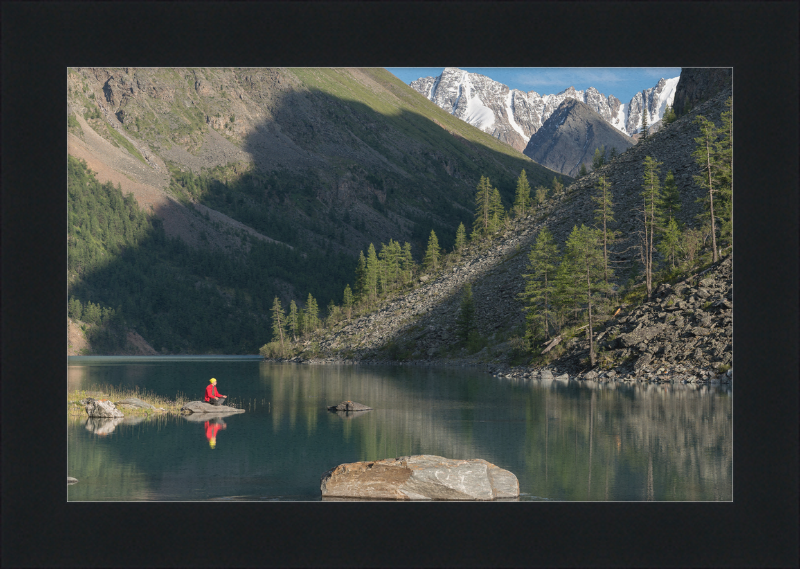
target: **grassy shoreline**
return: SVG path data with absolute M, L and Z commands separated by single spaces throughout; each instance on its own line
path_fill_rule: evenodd
M 179 415 L 183 414 L 181 408 L 189 401 L 184 394 L 178 393 L 173 401 L 145 390 L 133 389 L 120 389 L 108 386 L 102 386 L 96 390 L 73 390 L 68 392 L 67 399 L 68 416 L 73 417 L 86 416 L 85 407 L 78 402 L 88 397 L 100 400 L 108 400 L 115 403 L 128 398 L 136 398 L 155 407 L 157 409 L 146 409 L 127 406 L 119 410 L 126 416 L 148 416 L 156 414 L 164 414 Z

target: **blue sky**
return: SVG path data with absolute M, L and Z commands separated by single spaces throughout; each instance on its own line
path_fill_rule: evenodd
M 626 104 L 637 92 L 654 86 L 660 78 L 669 79 L 680 75 L 681 67 L 667 68 L 524 68 L 488 68 L 458 67 L 468 72 L 481 74 L 506 85 L 526 92 L 535 91 L 541 95 L 558 93 L 571 86 L 582 91 L 593 86 L 606 96 L 613 95 Z M 440 75 L 444 68 L 418 67 L 420 68 L 386 68 L 406 84 L 421 77 Z

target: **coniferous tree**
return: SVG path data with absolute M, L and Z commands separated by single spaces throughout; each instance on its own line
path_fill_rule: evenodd
M 647 156 L 644 161 L 643 206 L 643 235 L 644 239 L 642 256 L 644 265 L 647 293 L 648 299 L 652 293 L 654 233 L 659 230 L 661 222 L 661 204 L 662 200 L 659 176 L 659 170 L 662 163 L 658 162 L 650 156 Z
M 412 254 L 410 242 L 405 242 L 402 251 L 401 259 L 402 271 L 402 285 L 412 281 L 414 277 L 414 269 L 415 265 Z
M 580 178 L 586 176 L 588 173 L 585 163 L 581 163 L 581 165 L 577 177 Z
M 712 243 L 712 260 L 716 263 L 718 259 L 714 205 L 714 194 L 719 190 L 717 185 L 718 179 L 719 161 L 715 151 L 714 144 L 717 134 L 714 123 L 699 114 L 694 121 L 699 124 L 701 136 L 694 139 L 698 145 L 693 155 L 697 163 L 701 166 L 702 174 L 694 177 L 696 183 L 705 189 L 709 193 L 706 202 L 709 211 L 707 215 L 710 219 Z
M 732 200 L 733 178 L 733 154 L 732 150 L 733 142 L 732 116 L 733 112 L 732 105 L 732 99 L 730 96 L 725 103 L 729 110 L 721 113 L 721 126 L 717 129 L 718 141 L 715 146 L 718 163 L 718 185 L 719 203 L 718 208 L 720 220 L 720 237 L 724 236 L 732 241 Z
M 535 196 L 537 206 L 541 207 L 547 199 L 547 188 L 540 185 L 536 187 Z
M 82 312 L 82 306 L 80 300 L 73 297 L 71 297 L 68 303 L 68 315 L 75 320 L 81 320 Z
M 658 247 L 664 257 L 670 260 L 673 270 L 676 264 L 676 258 L 680 250 L 681 232 L 676 220 L 670 217 L 666 226 L 662 233 Z
M 475 309 L 471 285 L 470 283 L 466 283 L 463 288 L 459 314 L 456 325 L 457 334 L 462 340 L 466 341 L 469 337 L 470 333 L 476 329 L 475 322 Z
M 592 162 L 592 167 L 595 171 L 599 169 L 606 164 L 606 148 L 602 145 L 595 150 Z
M 466 231 L 463 222 L 459 224 L 456 233 L 454 247 L 455 252 L 460 255 L 463 251 L 466 244 Z
M 491 217 L 489 227 L 490 234 L 493 234 L 501 229 L 505 218 L 505 211 L 502 203 L 502 199 L 498 189 L 494 188 L 491 195 L 491 200 L 490 207 Z
M 476 206 L 475 220 L 473 226 L 473 236 L 481 237 L 488 234 L 491 220 L 492 189 L 488 178 L 481 176 L 478 186 L 475 200 Z
M 367 294 L 368 301 L 371 305 L 377 298 L 377 292 L 379 263 L 374 245 L 370 243 L 366 260 L 365 286 Z
M 643 139 L 647 138 L 649 134 L 648 129 L 648 112 L 646 102 L 646 97 L 643 97 L 643 116 L 642 123 L 641 138 Z
M 515 196 L 514 209 L 516 217 L 518 218 L 526 214 L 530 206 L 531 200 L 530 196 L 531 190 L 525 170 L 523 169 L 517 181 L 516 193 Z
M 281 305 L 280 299 L 276 296 L 274 299 L 273 306 L 271 311 L 273 324 L 272 331 L 272 340 L 275 342 L 279 342 L 281 347 L 281 356 L 285 353 L 284 343 L 285 329 L 285 314 Z
M 557 245 L 554 241 L 549 230 L 546 226 L 539 233 L 536 240 L 529 253 L 528 273 L 522 275 L 526 281 L 525 290 L 520 296 L 524 303 L 523 309 L 526 313 L 527 333 L 532 338 L 539 337 L 538 331 L 541 331 L 545 339 L 550 338 L 550 329 L 553 323 L 552 307 L 554 294 L 556 286 L 554 275 L 557 267 L 559 254 Z
M 424 268 L 426 272 L 432 272 L 438 270 L 440 251 L 438 241 L 435 232 L 431 230 L 423 264 Z
M 553 195 L 556 196 L 560 195 L 564 189 L 564 185 L 558 177 L 554 176 L 552 184 L 553 191 Z
M 297 342 L 298 338 L 299 328 L 298 315 L 298 311 L 297 306 L 293 298 L 290 302 L 290 307 L 288 315 L 286 319 L 287 326 L 292 335 L 293 341 Z
M 596 355 L 594 350 L 593 329 L 593 312 L 597 307 L 599 300 L 598 293 L 608 292 L 603 280 L 603 263 L 602 252 L 600 246 L 599 231 L 583 226 L 574 228 L 566 243 L 567 254 L 573 261 L 579 270 L 576 274 L 580 274 L 581 286 L 581 301 L 586 307 L 588 322 L 588 333 L 590 344 L 590 363 L 593 368 L 596 364 Z
M 319 325 L 319 308 L 316 299 L 309 293 L 306 304 L 305 315 L 305 325 L 306 331 L 311 332 L 315 331 Z
M 359 252 L 359 257 L 355 275 L 355 297 L 360 301 L 366 300 L 368 298 L 367 283 L 367 279 L 366 275 L 367 271 L 366 266 L 366 259 L 362 251 Z
M 345 287 L 343 295 L 343 305 L 345 312 L 346 318 L 350 319 L 352 315 L 352 309 L 354 301 L 353 294 L 348 283 Z
M 666 106 L 664 114 L 662 117 L 662 125 L 668 125 L 672 123 L 677 120 L 677 116 L 672 106 Z
M 612 147 L 609 154 L 609 162 L 613 161 L 617 156 L 618 154 L 617 148 L 616 147 Z
M 603 247 L 604 271 L 604 282 L 608 287 L 609 283 L 609 276 L 608 245 L 614 242 L 618 232 L 609 229 L 609 224 L 615 221 L 613 210 L 614 205 L 612 201 L 611 185 L 605 176 L 598 176 L 597 187 L 599 191 L 598 195 L 592 198 L 597 205 L 595 209 L 595 220 L 601 233 L 601 239 Z
M 664 182 L 662 207 L 663 205 L 663 213 L 666 220 L 673 219 L 682 206 L 679 191 L 673 175 L 672 170 L 668 171 Z

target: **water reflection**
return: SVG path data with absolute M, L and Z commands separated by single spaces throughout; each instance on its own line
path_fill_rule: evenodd
M 219 418 L 215 418 L 211 420 L 207 420 L 204 424 L 205 433 L 210 448 L 213 449 L 216 447 L 216 441 L 217 433 L 222 429 L 223 431 L 227 427 L 226 423 Z
M 100 436 L 106 436 L 112 433 L 119 424 L 123 422 L 124 418 L 122 417 L 118 417 L 116 418 L 88 418 L 85 425 L 86 430 Z

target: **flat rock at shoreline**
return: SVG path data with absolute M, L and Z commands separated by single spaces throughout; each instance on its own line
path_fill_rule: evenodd
M 357 402 L 350 401 L 348 400 L 334 406 L 329 406 L 328 409 L 330 411 L 344 411 L 348 412 L 359 411 L 365 411 L 372 410 L 372 408 Z
M 519 484 L 515 475 L 482 459 L 459 460 L 430 455 L 417 455 L 390 459 L 342 464 L 326 472 L 321 479 L 322 498 L 345 498 L 383 500 L 474 500 L 487 501 L 506 498 L 519 498 Z
M 120 401 L 115 402 L 116 405 L 125 405 L 140 408 L 154 410 L 156 409 L 156 407 L 137 398 L 127 398 Z
M 225 414 L 244 413 L 244 409 L 238 409 L 224 405 L 212 405 L 208 403 L 200 401 L 192 401 L 185 404 L 181 409 L 182 412 L 186 412 L 204 414 Z

